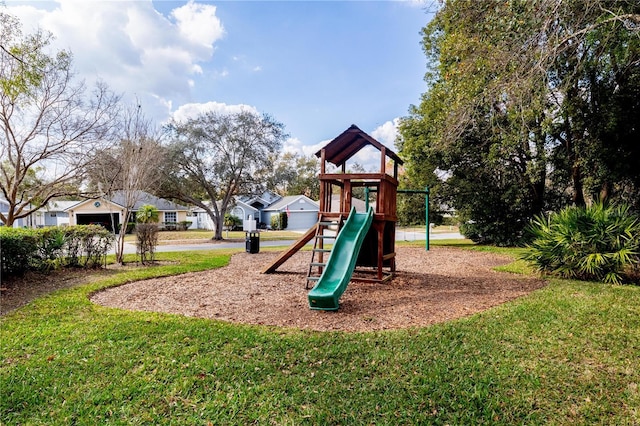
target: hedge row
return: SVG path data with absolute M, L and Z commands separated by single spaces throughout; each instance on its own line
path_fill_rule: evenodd
M 53 227 L 37 229 L 8 228 L 4 227 L 0 228 L 0 259 L 2 278 L 19 275 L 29 270 L 36 270 L 45 271 L 65 267 L 82 267 L 89 268 L 101 266 L 106 255 L 114 240 L 114 235 L 99 225 L 80 225 L 68 227 Z

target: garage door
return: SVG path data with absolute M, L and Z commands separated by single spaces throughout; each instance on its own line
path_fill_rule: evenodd
M 298 212 L 292 211 L 288 218 L 288 223 L 287 230 L 307 230 L 316 224 L 318 215 L 316 211 L 304 211 Z
M 93 214 L 77 214 L 76 221 L 77 225 L 83 225 L 96 224 L 101 225 L 108 230 L 113 232 L 112 223 L 115 223 L 116 229 L 119 229 L 119 213 L 110 213 L 99 214 L 95 213 Z M 112 220 L 110 216 L 114 217 L 112 222 Z

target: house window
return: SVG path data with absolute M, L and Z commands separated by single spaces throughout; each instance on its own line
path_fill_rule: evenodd
M 172 222 L 174 223 L 177 222 L 177 212 L 165 212 L 164 215 L 165 222 L 169 223 Z
M 55 217 L 58 215 L 55 213 L 50 213 L 50 217 Z

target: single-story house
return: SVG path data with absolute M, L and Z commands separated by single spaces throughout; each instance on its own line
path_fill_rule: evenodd
M 65 209 L 69 216 L 69 225 L 101 224 L 111 231 L 114 223 L 117 230 L 124 217 L 125 209 L 124 192 L 118 192 L 108 199 L 106 197 L 81 201 Z M 185 221 L 191 221 L 188 216 L 189 208 L 141 191 L 137 201 L 133 208 L 133 213 L 144 205 L 152 205 L 158 209 L 159 213 L 159 220 L 161 224 L 174 224 Z
M 256 229 L 259 222 L 258 218 L 260 215 L 260 210 L 247 206 L 240 206 L 236 205 L 230 210 L 230 214 L 244 221 L 251 220 L 256 222 Z M 196 207 L 192 209 L 192 214 L 195 215 L 196 225 L 196 229 L 209 230 L 214 230 L 214 225 L 212 220 L 207 211 L 200 207 Z M 208 206 L 211 202 L 206 202 Z
M 288 225 L 286 229 L 291 230 L 307 230 L 316 224 L 318 220 L 319 204 L 305 195 L 298 195 L 294 196 L 286 196 L 274 203 L 270 205 L 262 211 L 262 220 L 270 226 L 272 216 L 282 213 L 286 213 L 288 217 L 287 220 Z
M 255 220 L 257 225 L 263 224 L 270 227 L 271 221 L 271 215 L 289 210 L 288 225 L 287 230 L 305 230 L 311 227 L 317 222 L 318 218 L 319 204 L 304 195 L 288 196 L 284 197 L 268 191 L 258 196 L 252 196 L 242 195 L 234 198 L 234 206 L 230 209 L 230 214 L 237 217 L 243 221 L 250 220 Z M 213 224 L 209 216 L 205 210 L 201 208 L 196 208 L 192 211 L 197 215 L 198 229 L 214 230 Z
M 44 226 L 62 226 L 69 225 L 69 214 L 66 210 L 72 206 L 79 203 L 79 201 L 55 200 L 50 200 L 42 210 L 44 217 Z
M 241 195 L 234 198 L 235 204 L 230 213 L 244 221 L 252 219 L 256 221 L 257 224 L 263 223 L 268 224 L 268 222 L 263 216 L 263 212 L 265 208 L 280 200 L 283 197 L 270 191 L 266 191 L 258 196 Z
M 44 227 L 44 214 L 39 211 L 34 211 L 28 216 L 15 220 L 13 224 L 14 228 L 28 228 Z M 0 211 L 3 215 L 7 216 L 9 211 L 9 203 L 5 198 L 0 198 Z M 0 226 L 4 226 L 4 222 L 0 221 Z

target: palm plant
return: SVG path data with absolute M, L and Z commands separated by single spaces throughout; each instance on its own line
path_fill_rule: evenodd
M 136 215 L 136 219 L 138 223 L 157 223 L 159 220 L 159 211 L 155 206 L 151 205 L 144 205 L 139 208 Z
M 631 270 L 637 270 L 640 259 L 640 218 L 632 213 L 627 205 L 615 205 L 607 206 L 601 203 L 595 203 L 587 208 L 570 207 L 546 217 L 540 216 L 534 218 L 528 228 L 533 240 L 528 246 L 529 250 L 522 258 L 532 263 L 542 272 L 567 278 L 602 281 L 608 283 L 620 283 L 631 280 Z

